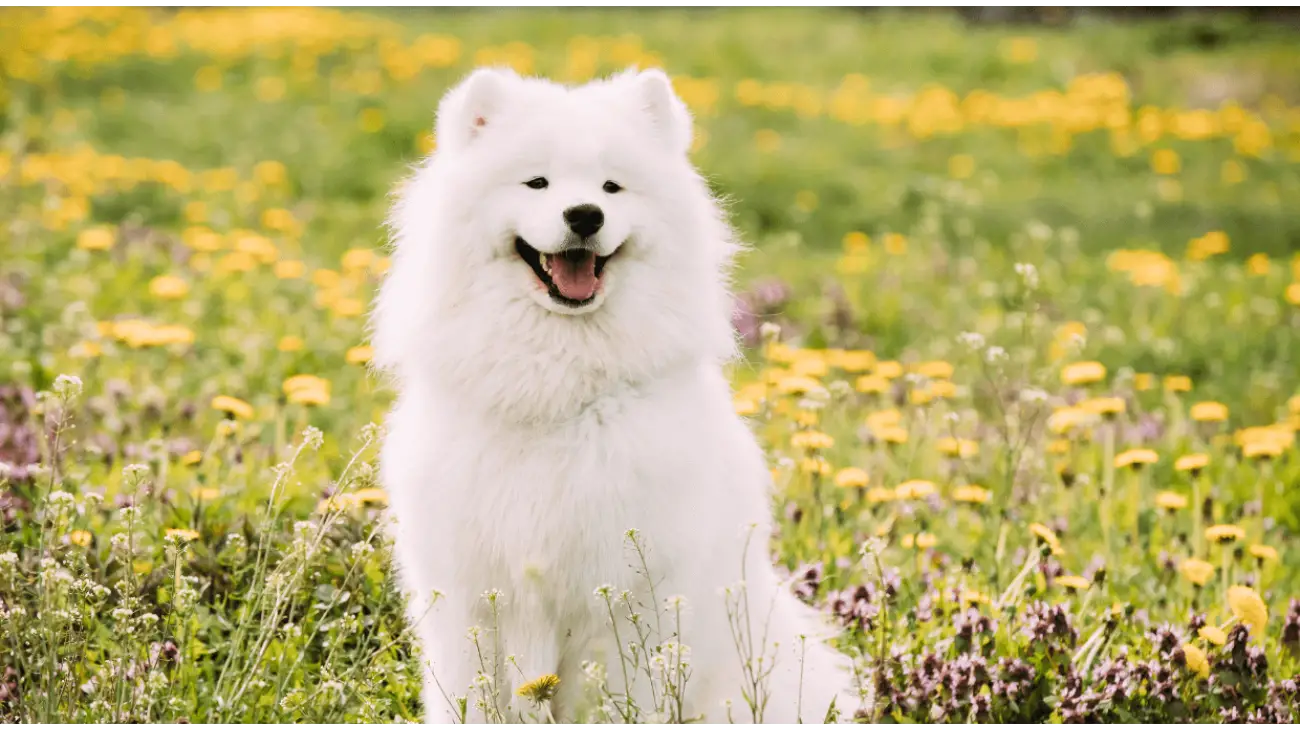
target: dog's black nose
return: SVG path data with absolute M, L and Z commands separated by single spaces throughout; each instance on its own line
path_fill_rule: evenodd
M 580 237 L 585 238 L 595 234 L 603 225 L 603 211 L 597 206 L 593 204 L 582 204 L 568 208 L 564 212 L 564 219 L 572 231 Z

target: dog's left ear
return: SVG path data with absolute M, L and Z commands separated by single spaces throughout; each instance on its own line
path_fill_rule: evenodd
M 494 68 L 479 68 L 447 93 L 438 106 L 436 128 L 439 145 L 445 148 L 458 149 L 470 143 L 488 126 L 493 123 L 507 93 L 507 85 L 518 80 L 518 76 L 511 71 Z
M 635 74 L 632 80 L 637 100 L 664 142 L 676 153 L 685 154 L 691 146 L 693 135 L 693 126 L 690 112 L 675 92 L 668 76 L 660 69 L 648 69 Z

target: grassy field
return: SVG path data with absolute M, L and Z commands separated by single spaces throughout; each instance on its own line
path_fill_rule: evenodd
M 432 111 L 441 92 L 474 65 L 494 63 L 574 82 L 635 64 L 664 66 L 698 119 L 694 154 L 753 249 L 741 260 L 736 322 L 748 355 L 734 367 L 737 411 L 752 417 L 771 458 L 780 528 L 773 558 L 790 570 L 798 593 L 847 627 L 843 648 L 862 655 L 869 720 L 1274 721 L 1300 718 L 1300 498 L 1295 436 L 1300 417 L 1300 43 L 1285 31 L 1228 16 L 1126 25 L 969 28 L 953 15 L 801 10 L 656 12 L 215 10 L 0 10 L 0 592 L 0 719 L 20 721 L 387 721 L 419 718 L 419 673 L 378 527 L 387 499 L 374 482 L 375 444 L 390 395 L 367 367 L 365 312 L 387 264 L 381 225 L 392 186 L 431 148 Z

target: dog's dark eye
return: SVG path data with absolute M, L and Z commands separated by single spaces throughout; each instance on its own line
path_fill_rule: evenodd
M 532 189 L 538 190 L 547 188 L 549 183 L 547 179 L 543 177 L 536 177 L 524 182 L 525 185 Z
M 606 181 L 603 186 L 604 192 L 611 194 L 617 193 L 624 189 L 623 187 L 614 181 Z

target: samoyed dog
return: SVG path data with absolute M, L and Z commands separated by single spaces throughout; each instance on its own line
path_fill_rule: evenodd
M 717 203 L 687 157 L 693 136 L 690 115 L 662 71 L 635 71 L 576 87 L 481 68 L 444 96 L 436 113 L 437 149 L 403 185 L 391 217 L 395 252 L 373 316 L 376 362 L 393 374 L 398 393 L 381 456 L 381 477 L 390 494 L 396 561 L 425 666 L 423 703 L 429 721 L 527 718 L 528 701 L 515 696 L 522 683 L 551 674 L 560 679 L 546 708 L 558 719 L 584 718 L 584 703 L 603 701 L 610 716 L 720 721 L 821 722 L 833 702 L 841 718 L 852 717 L 858 698 L 848 657 L 824 645 L 829 629 L 784 586 L 770 560 L 770 476 L 764 455 L 744 421 L 735 415 L 722 366 L 736 352 L 726 274 L 736 244 Z

